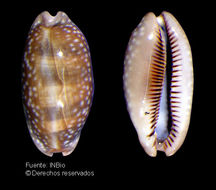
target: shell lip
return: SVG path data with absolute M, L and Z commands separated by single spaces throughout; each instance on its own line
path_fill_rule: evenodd
M 140 23 L 134 31 L 128 45 L 124 71 L 124 87 L 127 106 L 130 116 L 138 134 L 139 140 L 145 151 L 150 156 L 155 157 L 158 151 L 165 152 L 166 156 L 171 156 L 179 149 L 184 141 L 189 125 L 191 106 L 184 107 L 184 105 L 191 105 L 191 98 L 186 99 L 192 95 L 191 86 L 187 85 L 188 81 L 193 80 L 193 74 L 189 74 L 194 70 L 191 69 L 192 65 L 190 49 L 187 39 L 179 23 L 170 13 L 163 11 L 159 17 L 154 17 L 152 12 L 145 15 Z M 166 125 L 167 131 L 164 136 L 155 130 L 158 128 L 159 112 L 161 113 L 161 94 L 164 87 L 164 81 L 167 76 L 166 82 L 168 81 L 165 100 L 168 107 L 166 116 L 167 120 Z M 139 84 L 140 88 L 134 88 L 134 83 L 139 76 L 136 71 L 138 66 L 144 70 L 142 71 L 152 71 L 150 72 L 143 72 L 143 76 L 148 76 Z M 143 49 L 140 48 L 150 49 L 154 49 L 153 55 L 146 51 L 144 56 L 142 56 Z M 145 42 L 145 46 L 137 42 L 139 40 Z M 143 63 L 147 63 L 151 66 L 148 67 Z M 168 70 L 169 76 L 165 75 Z M 148 86 L 148 88 L 142 88 L 144 86 Z M 154 33 L 155 38 L 151 37 Z M 182 48 L 185 44 L 186 48 Z M 134 58 L 136 53 L 136 59 Z
M 40 24 L 46 27 L 51 27 L 58 24 L 62 23 L 63 24 L 68 21 L 68 17 L 64 12 L 60 11 L 59 10 L 55 16 L 53 16 L 47 11 L 45 11 L 41 13 L 35 20 L 33 26 L 33 28 L 37 26 L 39 24 Z

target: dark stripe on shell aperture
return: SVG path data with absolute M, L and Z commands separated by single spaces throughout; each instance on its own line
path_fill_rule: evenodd
M 153 135 L 157 122 L 159 114 L 160 99 L 163 85 L 164 79 L 165 70 L 166 66 L 166 56 L 165 43 L 162 39 L 161 33 L 159 29 L 156 33 L 156 39 L 157 39 L 153 52 L 152 58 L 151 71 L 150 69 L 151 74 L 149 90 L 149 96 L 151 104 L 151 110 L 155 110 L 153 111 L 151 111 L 151 124 L 152 131 L 149 135 L 149 137 Z

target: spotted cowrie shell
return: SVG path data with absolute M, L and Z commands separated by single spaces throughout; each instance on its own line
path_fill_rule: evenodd
M 80 137 L 81 131 L 89 113 L 92 101 L 94 88 L 90 52 L 87 42 L 83 34 L 80 30 L 69 18 L 64 12 L 58 12 L 56 16 L 51 16 L 46 10 L 38 16 L 32 25 L 28 36 L 24 55 L 22 79 L 22 93 L 24 110 L 30 134 L 37 148 L 46 155 L 51 156 L 55 153 L 60 152 L 65 156 L 70 154 L 76 147 Z
M 183 143 L 187 133 L 189 125 L 191 112 L 193 91 L 193 68 L 191 50 L 188 40 L 182 28 L 176 19 L 169 12 L 163 12 L 158 18 L 152 12 L 144 16 L 142 20 L 132 34 L 127 49 L 124 64 L 124 73 L 123 77 L 124 83 L 124 89 L 128 110 L 133 124 L 137 132 L 139 140 L 146 153 L 151 156 L 156 156 L 157 150 L 164 151 L 167 156 L 173 155 L 179 149 Z

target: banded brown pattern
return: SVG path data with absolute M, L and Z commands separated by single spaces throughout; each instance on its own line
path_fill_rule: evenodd
M 93 80 L 93 75 L 89 48 L 86 40 L 83 34 L 80 30 L 69 18 L 64 12 L 58 12 L 56 16 L 52 16 L 46 11 L 38 16 L 32 25 L 28 36 L 24 55 L 22 79 L 22 93 L 24 110 L 30 134 L 35 144 L 40 151 L 46 155 L 51 156 L 56 152 L 60 152 L 65 156 L 70 154 L 76 147 L 80 137 L 81 131 L 89 113 L 93 96 L 94 87 Z

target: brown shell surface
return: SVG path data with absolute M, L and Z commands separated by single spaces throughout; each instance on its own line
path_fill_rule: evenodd
M 86 40 L 84 36 L 77 26 L 69 19 L 65 13 L 59 11 L 56 17 L 50 16 L 48 12 L 43 12 L 36 19 L 32 26 L 28 36 L 24 57 L 22 79 L 23 104 L 28 127 L 32 138 L 35 144 L 40 151 L 49 156 L 56 152 L 62 152 L 63 155 L 68 155 L 73 151 L 77 144 L 80 136 L 81 130 L 87 118 L 91 105 L 94 90 L 93 79 L 93 75 L 89 48 Z M 51 17 L 54 21 L 53 24 L 48 24 Z

